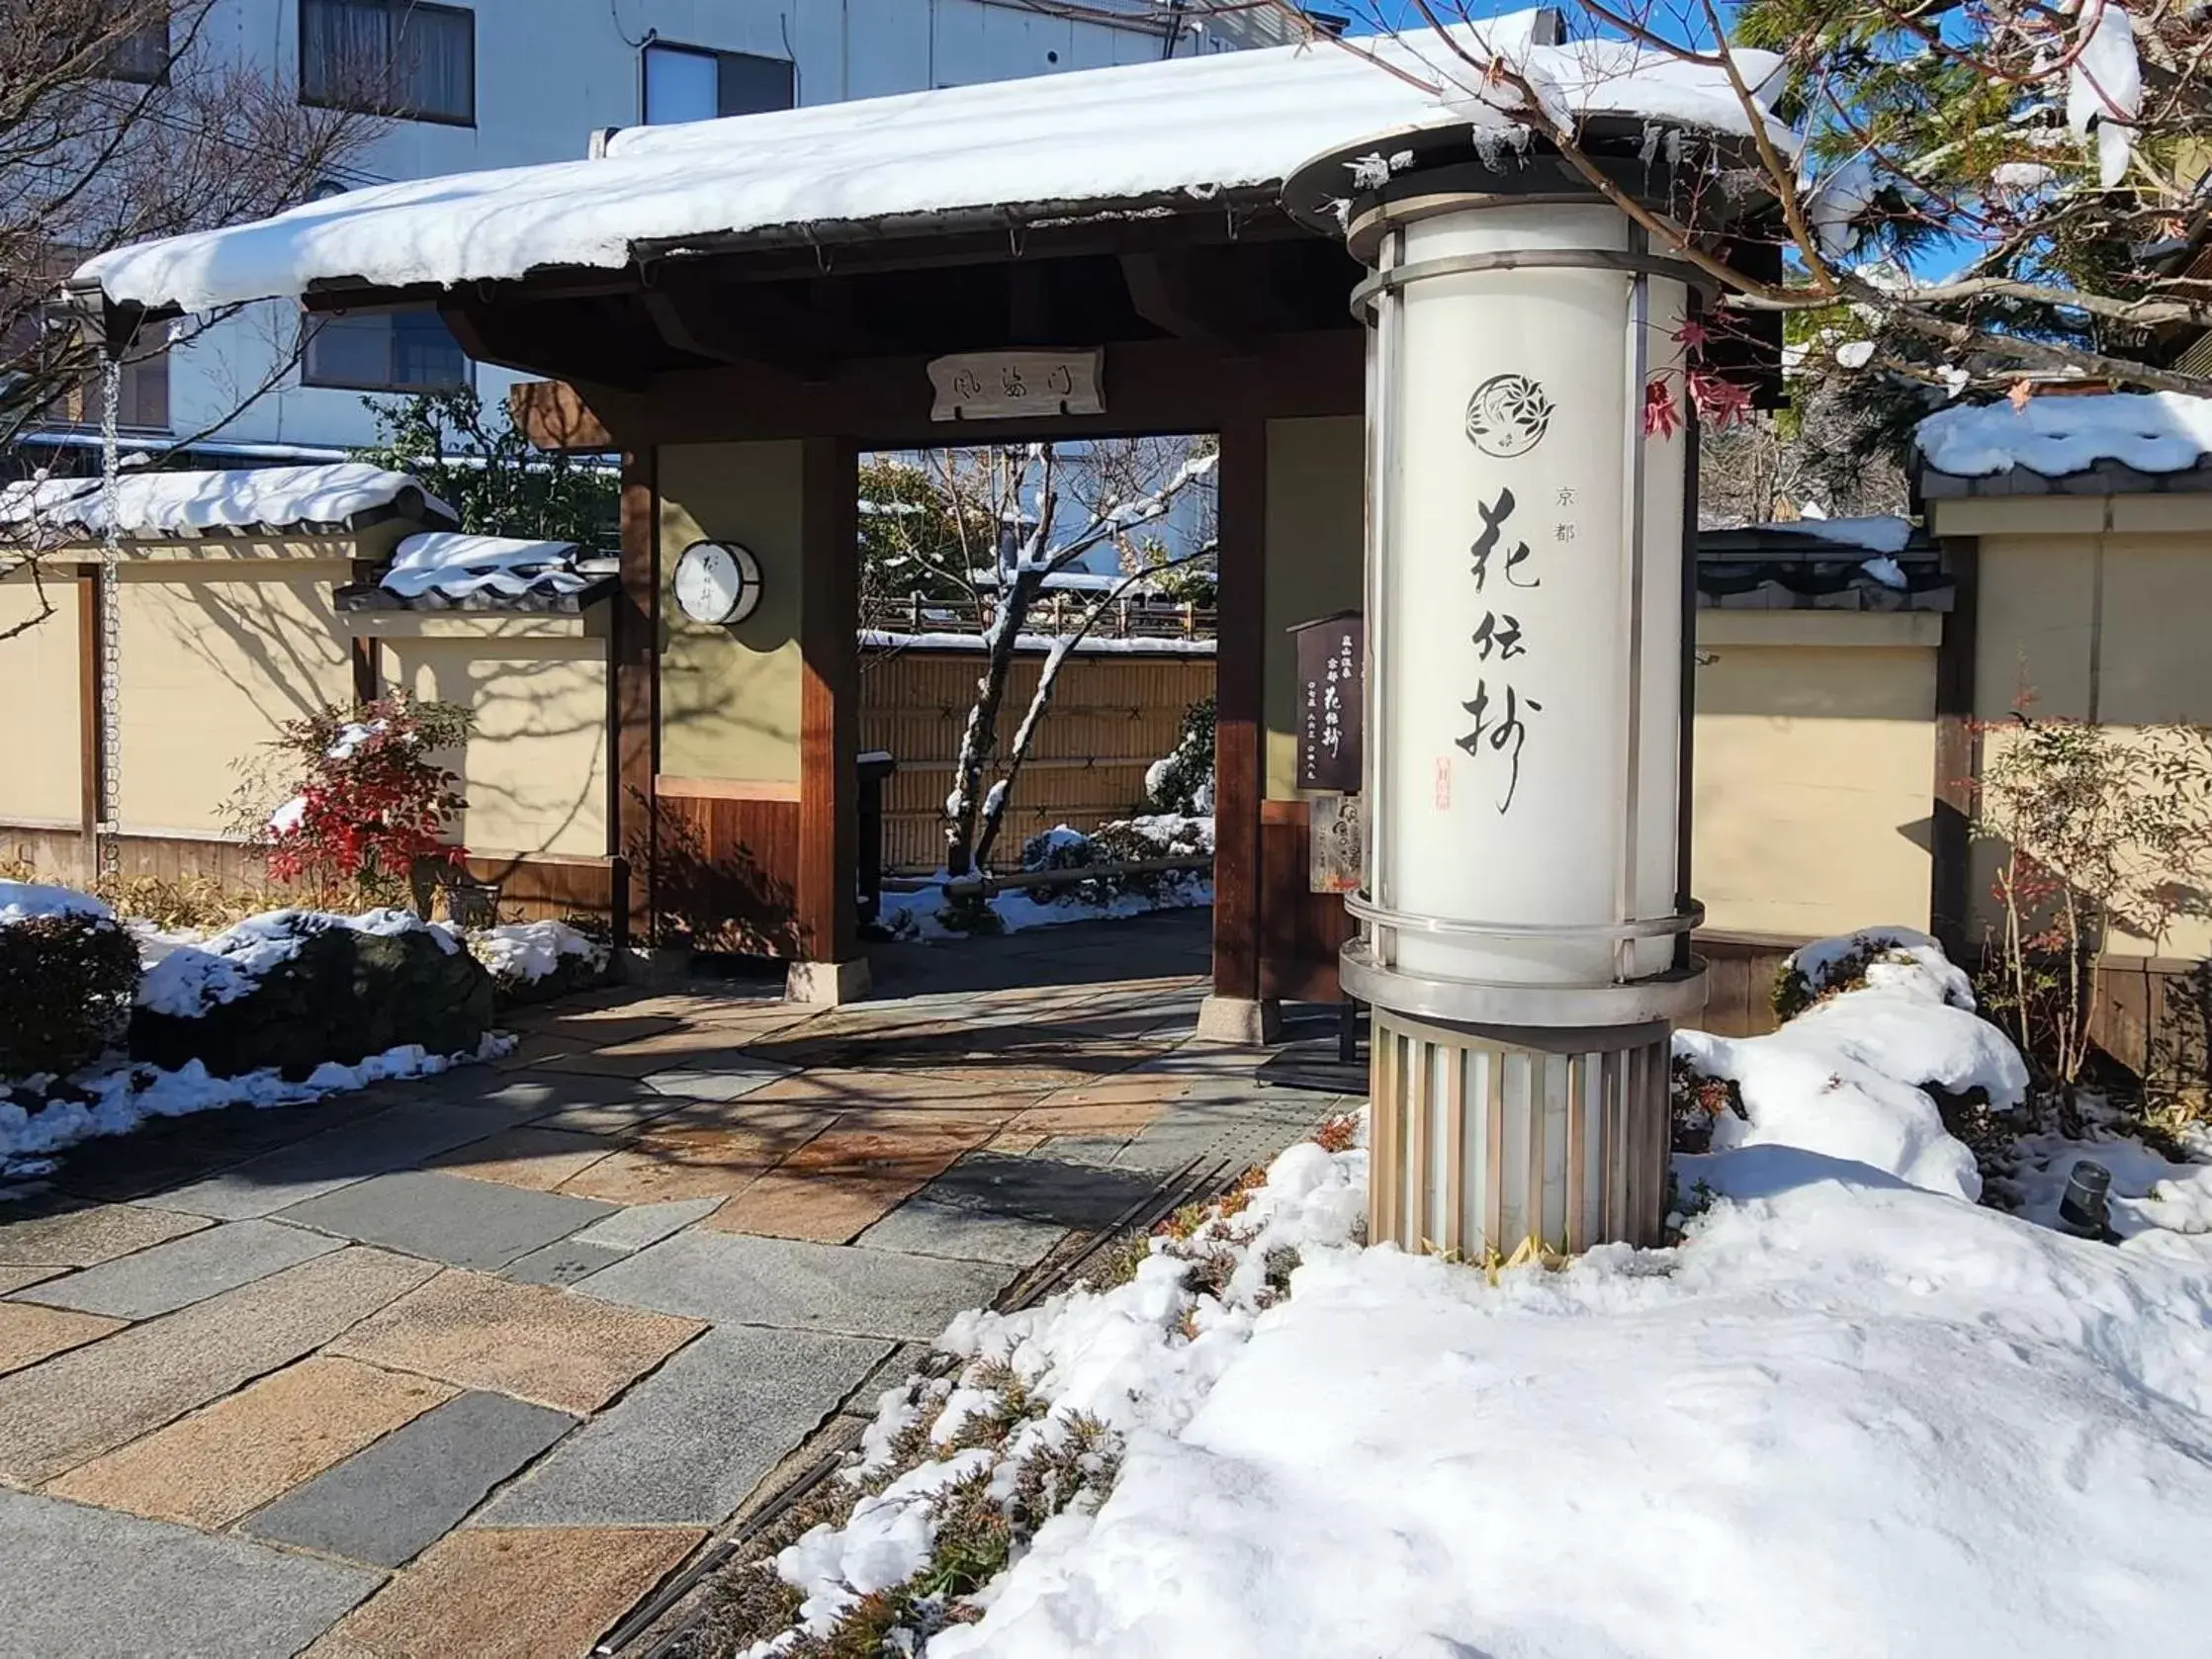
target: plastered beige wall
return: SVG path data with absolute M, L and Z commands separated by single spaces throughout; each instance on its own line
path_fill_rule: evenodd
M 796 442 L 666 446 L 660 451 L 662 569 L 661 772 L 671 776 L 790 782 L 799 778 L 799 723 L 802 662 L 799 640 L 802 446 Z M 763 581 L 762 601 L 752 617 L 732 628 L 699 626 L 683 616 L 669 585 L 683 548 L 699 539 L 736 541 L 748 547 L 761 563 Z
M 472 709 L 476 725 L 465 752 L 445 760 L 460 776 L 468 806 L 458 830 L 472 852 L 604 855 L 607 850 L 607 674 L 604 640 L 593 638 L 385 638 L 379 647 L 385 683 Z
M 283 723 L 353 695 L 349 642 L 330 605 L 331 586 L 349 579 L 350 567 L 342 561 L 131 562 L 121 571 L 122 626 L 120 690 L 123 715 L 120 819 L 127 832 L 217 831 L 238 779 L 232 764 L 275 737 Z
M 0 739 L 0 823 L 45 827 L 78 826 L 82 808 L 79 645 L 77 585 L 72 568 L 48 567 L 38 584 L 25 567 L 0 579 L 0 708 L 6 736 Z M 53 613 L 40 620 L 42 587 Z
M 1264 688 L 1263 706 L 1266 720 L 1266 794 L 1269 799 L 1296 799 L 1297 683 L 1290 625 L 1364 606 L 1365 460 L 1362 416 L 1276 420 L 1268 422 Z
M 2161 521 L 2144 506 L 2119 498 L 2097 503 L 2095 523 L 2115 526 L 2033 535 L 2015 525 L 1981 538 L 1981 620 L 1977 655 L 1976 714 L 1999 723 L 2022 701 L 2030 714 L 2098 722 L 2122 734 L 2149 724 L 2212 725 L 2212 653 L 2204 645 L 2205 619 L 2212 616 L 2212 527 L 2168 531 L 2128 528 Z M 2212 953 L 2212 919 L 2183 917 L 2156 941 L 2121 933 L 2114 943 L 2125 953 L 2197 959 Z M 1992 843 L 1976 844 L 1971 882 L 1978 927 L 1995 922 L 1999 911 L 1991 891 L 2000 852 Z M 2001 729 L 1987 734 L 1985 750 L 2007 741 Z
M 1693 891 L 1707 905 L 1709 928 L 1798 936 L 1827 935 L 1885 921 L 1925 927 L 1930 898 L 1929 836 L 1934 748 L 1934 651 L 1921 645 L 1708 644 L 1701 629 L 1694 751 Z

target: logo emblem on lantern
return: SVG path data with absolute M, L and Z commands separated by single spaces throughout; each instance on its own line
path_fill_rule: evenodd
M 1511 459 L 1531 452 L 1547 433 L 1555 407 L 1539 382 L 1520 374 L 1499 374 L 1488 379 L 1477 388 L 1468 404 L 1465 423 L 1468 439 L 1483 453 L 1499 459 Z

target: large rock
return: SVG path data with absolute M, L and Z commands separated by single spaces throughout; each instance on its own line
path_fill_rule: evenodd
M 383 934 L 338 925 L 306 937 L 292 958 L 264 970 L 252 990 L 191 1017 L 137 1007 L 130 1029 L 132 1056 L 170 1069 L 197 1058 L 219 1077 L 274 1066 L 298 1078 L 327 1060 L 348 1064 L 398 1045 L 415 1043 L 434 1053 L 473 1051 L 493 1021 L 493 987 L 490 975 L 471 954 L 426 928 Z

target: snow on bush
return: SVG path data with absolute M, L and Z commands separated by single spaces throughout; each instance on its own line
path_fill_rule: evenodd
M 1999 1030 L 1975 1014 L 1971 987 L 1931 938 L 1906 929 L 1881 928 L 1806 946 L 1785 966 L 1784 985 L 1802 987 L 1804 1011 L 1767 1036 L 1734 1040 L 1693 1030 L 1676 1033 L 1673 1053 L 1695 1076 L 1732 1082 L 1739 1110 L 1715 1113 L 1712 1151 L 1780 1144 L 1858 1164 L 1918 1186 L 1968 1199 L 1980 1197 L 1981 1179 L 1973 1153 L 1950 1135 L 1926 1085 L 1953 1096 L 1977 1096 L 1997 1110 L 2012 1110 L 2025 1099 L 2029 1075 L 2018 1052 Z
M 609 953 L 606 944 L 558 919 L 505 924 L 472 931 L 468 936 L 469 948 L 501 985 L 530 985 L 549 978 L 574 961 L 593 975 L 605 968 Z
M 97 1059 L 128 1021 L 138 957 L 131 936 L 99 900 L 70 889 L 18 882 L 0 882 L 0 1079 L 68 1072 Z
M 196 1018 L 216 1006 L 249 995 L 269 971 L 296 956 L 309 937 L 338 926 L 381 936 L 427 930 L 448 954 L 460 948 L 451 925 L 425 922 L 408 911 L 378 907 L 350 917 L 331 913 L 285 909 L 251 917 L 200 942 L 161 937 L 155 942 L 135 1000 L 154 1013 Z

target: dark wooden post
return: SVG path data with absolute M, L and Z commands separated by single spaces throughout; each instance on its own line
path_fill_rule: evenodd
M 804 441 L 802 476 L 800 787 L 798 865 L 795 924 L 805 961 L 794 965 L 789 986 L 794 999 L 840 1003 L 866 994 L 866 965 L 856 951 L 855 907 L 858 849 L 856 751 L 858 696 L 857 503 L 857 444 L 849 437 L 810 437 Z
M 620 506 L 620 591 L 613 601 L 610 691 L 611 754 L 609 832 L 613 862 L 612 919 L 618 944 L 653 944 L 652 883 L 658 836 L 655 786 L 659 738 L 660 569 L 657 451 L 625 452 L 622 463 Z
M 1970 870 L 1979 742 L 1974 732 L 1979 595 L 1979 548 L 1974 538 L 1944 538 L 1942 547 L 1954 580 L 1954 606 L 1944 618 L 1935 670 L 1934 777 L 1932 790 L 1930 930 L 1955 961 L 1966 963 L 1972 908 Z
M 1223 424 L 1217 485 L 1218 590 L 1213 943 L 1213 995 L 1201 1023 L 1202 1034 L 1252 1041 L 1263 1040 L 1269 1023 L 1260 1004 L 1260 824 L 1264 758 L 1265 541 L 1267 490 L 1267 430 L 1264 418 L 1243 412 Z

